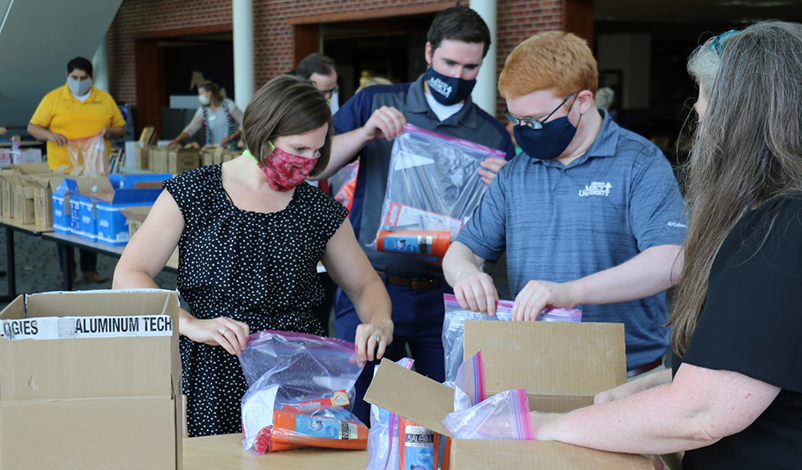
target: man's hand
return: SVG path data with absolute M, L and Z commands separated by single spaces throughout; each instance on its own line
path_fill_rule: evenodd
M 384 106 L 378 109 L 373 114 L 362 129 L 366 141 L 369 142 L 383 138 L 390 141 L 400 136 L 403 131 L 403 127 L 406 123 L 406 118 L 398 109 Z
M 508 162 L 504 159 L 491 157 L 486 159 L 480 163 L 481 168 L 479 171 L 480 176 L 485 184 L 489 185 L 496 177 L 501 168 L 505 166 Z
M 573 308 L 579 303 L 576 299 L 577 295 L 575 291 L 570 283 L 558 283 L 543 281 L 530 281 L 517 296 L 513 307 L 512 316 L 514 321 L 536 321 L 541 311 L 547 307 L 562 308 Z
M 457 281 L 454 286 L 454 294 L 462 308 L 490 315 L 495 315 L 498 298 L 498 293 L 491 277 L 487 274 L 481 271 L 477 271 Z
M 65 146 L 68 142 L 68 140 L 64 135 L 51 132 L 48 136 L 48 140 L 49 140 L 55 143 L 59 146 Z

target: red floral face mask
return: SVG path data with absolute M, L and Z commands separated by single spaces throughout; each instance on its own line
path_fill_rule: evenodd
M 246 154 L 257 163 L 264 174 L 270 186 L 276 191 L 285 192 L 290 190 L 298 186 L 305 181 L 318 162 L 319 154 L 313 158 L 308 158 L 286 152 L 272 144 L 272 142 L 268 142 L 272 149 L 271 154 L 265 158 L 264 165 L 259 165 L 258 161 L 250 152 L 246 150 Z

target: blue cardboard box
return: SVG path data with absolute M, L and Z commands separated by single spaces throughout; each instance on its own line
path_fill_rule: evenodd
M 82 194 L 91 192 L 93 185 L 94 178 L 78 176 L 78 177 L 65 178 L 52 193 L 53 226 L 56 233 L 81 235 L 81 207 L 80 202 Z M 91 235 L 94 237 L 94 230 Z
M 97 242 L 116 246 L 125 245 L 129 240 L 129 225 L 128 220 L 122 212 L 125 208 L 141 206 L 152 206 L 161 193 L 161 188 L 138 188 L 134 189 L 121 189 L 108 193 L 93 196 L 95 207 L 97 230 Z
M 71 180 L 65 179 L 61 183 L 52 193 L 53 225 L 55 232 L 65 234 L 71 234 L 71 225 L 68 193 Z
M 110 182 L 114 190 L 123 189 L 134 189 L 137 183 L 147 183 L 162 182 L 172 178 L 172 174 L 167 173 L 163 174 L 155 174 L 150 173 L 146 174 L 127 174 L 123 175 L 119 174 L 110 174 L 109 177 Z

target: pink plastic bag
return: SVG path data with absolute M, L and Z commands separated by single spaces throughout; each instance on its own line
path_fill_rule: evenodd
M 444 426 L 451 432 L 453 437 L 459 439 L 528 440 L 534 440 L 534 433 L 529 414 L 528 398 L 525 389 L 515 389 L 500 393 L 472 407 L 451 413 L 443 420 Z
M 347 425 L 364 426 L 350 413 L 348 405 L 354 400 L 354 385 L 362 370 L 358 363 L 354 344 L 341 340 L 297 333 L 273 331 L 264 331 L 250 335 L 248 344 L 239 358 L 249 388 L 242 400 L 243 448 L 262 454 L 268 449 L 260 439 L 269 434 L 278 412 L 291 412 L 336 419 Z
M 110 162 L 106 149 L 105 140 L 102 133 L 97 135 L 81 139 L 68 140 L 66 148 L 71 168 L 83 167 L 83 175 L 108 175 Z
M 456 379 L 454 383 L 455 392 L 454 411 L 460 411 L 469 408 L 485 400 L 486 396 L 484 373 L 481 350 L 469 359 L 464 361 L 458 370 Z

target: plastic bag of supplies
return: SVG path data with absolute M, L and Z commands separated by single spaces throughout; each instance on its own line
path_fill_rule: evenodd
M 463 352 L 464 326 L 465 322 L 471 320 L 494 321 L 511 321 L 514 302 L 502 300 L 498 302 L 495 316 L 488 315 L 464 309 L 459 304 L 455 296 L 451 294 L 444 294 L 445 315 L 442 336 L 445 358 L 446 381 L 452 381 L 456 379 L 458 370 L 463 361 Z M 536 321 L 561 322 L 582 322 L 582 311 L 577 309 L 544 309 Z
M 479 203 L 487 187 L 479 175 L 480 163 L 488 158 L 504 158 L 506 153 L 471 142 L 443 135 L 407 124 L 402 135 L 394 140 L 386 191 L 381 214 L 381 219 L 375 240 L 368 246 L 379 251 L 398 253 L 414 256 L 436 263 L 441 261 L 451 243 L 468 220 Z
M 362 370 L 358 363 L 354 344 L 345 341 L 305 334 L 274 331 L 264 331 L 250 335 L 248 344 L 239 358 L 249 388 L 242 400 L 243 447 L 259 454 L 310 446 L 340 449 L 366 449 L 368 428 L 349 411 L 354 394 L 354 385 Z

